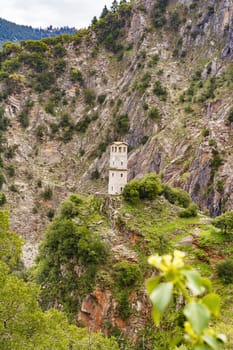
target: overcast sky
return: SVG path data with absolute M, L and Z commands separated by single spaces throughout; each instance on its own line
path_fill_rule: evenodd
M 0 9 L 1 7 L 0 17 L 19 24 L 30 25 L 34 27 L 46 27 L 50 25 L 57 26 L 69 26 L 79 28 L 87 27 L 91 22 L 92 18 L 96 15 L 98 18 L 105 4 L 109 9 L 113 0 L 0 0 Z

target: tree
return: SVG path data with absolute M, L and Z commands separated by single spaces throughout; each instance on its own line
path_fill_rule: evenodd
M 106 16 L 109 12 L 109 10 L 108 10 L 106 5 L 105 5 L 100 16 L 100 18 L 102 18 L 106 17 Z
M 119 1 L 115 0 L 112 2 L 111 9 L 111 11 L 114 12 L 116 12 L 118 6 L 118 2 Z
M 155 199 L 158 195 L 162 193 L 162 185 L 160 177 L 156 174 L 155 173 L 152 173 L 145 175 L 141 181 L 140 180 L 139 189 L 139 195 L 141 199 Z
M 216 227 L 221 229 L 222 230 L 224 234 L 232 234 L 233 232 L 233 211 L 228 211 L 223 214 L 217 217 L 213 220 L 213 225 Z

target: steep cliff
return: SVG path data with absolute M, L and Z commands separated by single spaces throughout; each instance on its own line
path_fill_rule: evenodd
M 26 239 L 26 257 L 31 256 L 47 222 L 55 213 L 59 203 L 71 192 L 82 193 L 107 192 L 108 146 L 115 139 L 129 142 L 129 179 L 151 172 L 161 173 L 164 181 L 186 189 L 203 210 L 207 208 L 212 216 L 232 207 L 232 170 L 233 164 L 232 142 L 233 31 L 233 0 L 184 1 L 146 0 L 135 0 L 130 3 L 123 2 L 115 9 L 104 14 L 87 29 L 70 36 L 65 35 L 54 39 L 45 39 L 36 43 L 32 41 L 15 44 L 5 44 L 1 53 L 1 143 L 3 183 L 2 190 L 6 195 L 11 211 L 12 227 Z

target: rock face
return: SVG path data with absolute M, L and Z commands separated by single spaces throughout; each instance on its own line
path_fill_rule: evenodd
M 3 154 L 5 182 L 2 189 L 6 194 L 11 211 L 12 228 L 28 241 L 26 251 L 38 242 L 45 227 L 63 199 L 71 192 L 107 192 L 107 181 L 109 152 L 107 146 L 114 140 L 126 141 L 129 145 L 129 180 L 149 172 L 161 173 L 165 181 L 186 189 L 202 209 L 208 208 L 213 216 L 226 209 L 232 209 L 233 158 L 232 124 L 228 120 L 232 102 L 233 8 L 232 0 L 208 1 L 170 1 L 164 15 L 167 23 L 161 28 L 154 28 L 152 18 L 154 0 L 134 0 L 131 13 L 125 20 L 119 42 L 123 48 L 118 54 L 97 44 L 97 35 L 93 28 L 79 40 L 62 43 L 66 51 L 64 56 L 65 68 L 55 78 L 54 87 L 39 93 L 33 90 L 34 79 L 39 73 L 22 64 L 16 72 L 28 81 L 19 89 L 13 89 L 1 103 L 10 122 L 4 134 L 6 140 Z M 28 100 L 33 101 L 33 106 L 29 110 L 29 127 L 21 127 L 20 116 L 24 111 Z M 72 68 L 82 72 L 82 81 L 74 81 L 70 76 Z M 52 70 L 56 59 L 51 46 L 47 59 Z M 8 165 L 14 166 L 15 176 L 9 176 Z M 48 199 L 43 194 L 48 188 L 52 190 L 52 196 Z M 2 57 L 2 61 L 13 58 L 14 52 Z M 172 14 L 176 8 L 179 19 L 176 23 Z M 7 88 L 1 81 L 1 91 Z M 74 129 L 70 130 L 70 125 L 76 125 Z M 57 124 L 60 131 L 54 131 Z

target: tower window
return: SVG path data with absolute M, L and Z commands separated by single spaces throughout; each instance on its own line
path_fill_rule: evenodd
M 123 177 L 123 173 L 121 173 L 120 176 Z
M 115 147 L 115 152 L 117 152 L 117 147 Z
M 112 152 L 114 152 L 114 147 L 112 147 Z
M 119 151 L 121 154 L 122 148 L 122 147 L 119 147 Z
M 123 165 L 123 161 L 121 161 L 121 165 Z
M 123 188 L 121 186 L 120 189 L 121 193 L 123 190 Z
M 112 173 L 112 177 L 114 177 L 114 173 Z

